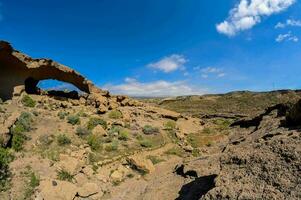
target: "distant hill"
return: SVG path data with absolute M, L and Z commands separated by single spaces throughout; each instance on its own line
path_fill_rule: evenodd
M 198 96 L 182 96 L 173 98 L 169 98 L 161 99 L 163 98 L 144 99 L 143 101 L 161 106 L 161 107 L 176 111 L 181 113 L 190 114 L 194 116 L 222 115 L 223 116 L 251 116 L 256 115 L 260 113 L 266 108 L 276 104 L 288 102 L 295 102 L 301 98 L 301 90 L 276 90 L 278 91 L 262 92 L 258 92 L 242 91 L 232 92 L 224 94 L 217 94 Z

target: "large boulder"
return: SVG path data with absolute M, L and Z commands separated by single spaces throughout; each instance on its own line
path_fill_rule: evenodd
M 138 156 L 130 156 L 127 160 L 128 162 L 132 167 L 133 168 L 144 173 L 151 173 L 156 170 L 155 169 L 155 168 L 152 162 L 151 161 L 151 160 L 143 158 L 144 157 Z

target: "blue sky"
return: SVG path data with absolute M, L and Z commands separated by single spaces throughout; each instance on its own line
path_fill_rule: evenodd
M 258 91 L 278 89 L 296 89 L 301 88 L 301 82 L 299 76 L 301 72 L 301 5 L 300 0 L 166 0 L 89 0 L 85 1 L 77 0 L 39 0 L 0 0 L 0 39 L 10 41 L 15 48 L 37 58 L 50 58 L 73 68 L 86 76 L 99 86 L 109 90 L 114 93 L 126 94 L 134 96 L 169 96 L 211 93 L 221 93 L 236 90 L 249 90 Z M 47 81 L 42 84 L 46 87 L 64 87 L 59 83 Z

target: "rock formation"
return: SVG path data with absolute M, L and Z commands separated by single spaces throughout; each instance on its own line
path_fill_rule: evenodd
M 14 89 L 17 86 L 24 85 L 27 93 L 37 93 L 37 84 L 42 80 L 53 79 L 73 84 L 75 86 L 82 91 L 89 94 L 94 93 L 104 93 L 100 89 L 96 87 L 93 83 L 75 71 L 65 66 L 53 61 L 49 59 L 34 59 L 13 49 L 13 48 L 9 43 L 4 41 L 0 41 L 0 66 L 1 70 L 0 79 L 0 98 L 4 99 L 8 99 L 12 97 Z

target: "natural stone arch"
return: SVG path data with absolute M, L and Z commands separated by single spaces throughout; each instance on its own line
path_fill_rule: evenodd
M 37 85 L 39 81 L 43 80 L 52 79 L 60 81 L 69 83 L 75 86 L 80 90 L 89 94 L 92 93 L 103 93 L 103 91 L 98 88 L 90 81 L 75 71 L 66 66 L 60 64 L 49 59 L 33 59 L 26 55 L 14 50 L 10 44 L 1 40 L 0 43 L 0 97 L 6 100 L 11 98 L 13 94 L 14 87 L 22 85 L 26 86 L 26 90 L 30 93 L 34 93 L 34 90 Z

